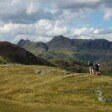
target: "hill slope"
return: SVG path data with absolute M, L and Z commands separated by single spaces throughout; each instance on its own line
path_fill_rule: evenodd
M 36 56 L 22 48 L 21 48 L 16 45 L 12 44 L 8 42 L 0 42 L 0 55 L 1 59 L 0 57 L 1 60 L 2 58 L 1 63 L 3 59 L 3 62 L 7 61 L 6 62 L 6 63 L 9 62 L 13 63 L 28 64 L 32 64 L 47 65 L 52 65 L 50 63 L 40 58 L 37 58 Z
M 0 96 L 0 111 L 3 112 L 55 112 L 75 112 L 73 111 L 82 112 L 90 112 L 88 111 L 95 112 L 107 112 L 107 111 L 111 112 L 112 110 L 112 103 L 103 103 L 98 101 L 96 93 L 98 87 L 100 87 L 103 92 L 105 97 L 108 98 L 112 99 L 112 90 L 111 92 L 112 86 L 112 77 L 108 76 L 100 76 L 102 77 L 96 76 L 88 76 L 88 74 L 69 74 L 65 71 L 57 68 L 41 66 L 30 66 L 14 65 L 11 65 L 7 66 L 0 66 Z M 37 70 L 41 70 L 44 72 L 41 74 L 39 74 L 34 71 L 39 71 Z

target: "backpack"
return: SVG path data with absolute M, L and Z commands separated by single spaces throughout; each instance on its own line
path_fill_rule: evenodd
M 99 64 L 95 64 L 95 70 L 99 70 Z

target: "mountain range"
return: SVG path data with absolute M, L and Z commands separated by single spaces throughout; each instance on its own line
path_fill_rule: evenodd
M 46 43 L 42 42 L 33 42 L 27 39 L 28 40 L 21 39 L 17 44 L 17 45 L 4 41 L 5 42 L 0 42 L 0 63 L 16 63 L 25 64 L 32 65 L 30 64 L 37 65 L 35 64 L 40 65 L 57 66 L 67 70 L 80 72 L 85 71 L 85 66 L 87 69 L 87 62 L 91 60 L 92 61 L 95 63 L 97 62 L 101 63 L 102 67 L 102 69 L 108 69 L 110 72 L 112 69 L 112 42 L 108 41 L 109 40 L 99 39 L 94 40 L 88 39 L 71 39 L 62 35 L 58 36 L 56 36 L 50 41 Z
M 58 36 L 54 36 L 52 40 L 46 43 L 40 42 L 32 42 L 29 40 L 23 40 L 23 39 L 18 42 L 17 45 L 31 52 L 35 55 L 39 57 L 41 57 L 49 60 L 50 59 L 58 58 L 59 59 L 73 58 L 77 60 L 84 61 L 93 60 L 91 61 L 100 62 L 110 60 L 112 60 L 112 42 L 104 39 L 94 39 L 96 40 L 88 39 L 71 39 L 62 35 Z

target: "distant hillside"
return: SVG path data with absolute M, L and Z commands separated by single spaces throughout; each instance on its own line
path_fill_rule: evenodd
M 12 44 L 8 42 L 0 42 L 0 62 L 3 63 L 9 63 L 9 62 L 13 63 L 28 64 L 33 64 L 38 65 L 36 64 L 41 65 L 52 65 L 50 63 L 40 58 L 38 58 L 34 55 L 26 50 L 16 45 Z

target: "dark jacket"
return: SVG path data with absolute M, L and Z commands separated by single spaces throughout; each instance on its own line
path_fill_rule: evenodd
M 97 71 L 99 71 L 99 64 L 95 64 L 94 69 Z

